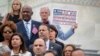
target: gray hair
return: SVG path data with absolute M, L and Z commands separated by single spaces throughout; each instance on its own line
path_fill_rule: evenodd
M 9 46 L 3 45 L 1 46 L 0 47 L 0 55 L 5 54 L 3 53 L 7 53 L 10 54 L 11 50 L 7 47 Z

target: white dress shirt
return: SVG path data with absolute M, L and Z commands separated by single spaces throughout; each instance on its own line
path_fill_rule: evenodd
M 46 50 L 50 50 L 49 49 L 50 40 L 47 40 L 46 43 Z
M 24 26 L 28 28 L 29 32 L 28 35 L 29 33 L 29 39 L 31 35 L 31 20 L 27 22 L 23 20 L 24 24 Z M 27 25 L 25 24 L 28 23 Z M 25 29 L 26 29 L 26 28 L 25 27 Z

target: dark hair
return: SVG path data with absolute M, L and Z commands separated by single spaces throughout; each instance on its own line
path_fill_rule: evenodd
M 49 50 L 45 52 L 44 55 L 48 53 L 51 53 L 55 56 L 57 56 L 57 52 L 53 50 Z
M 14 34 L 17 30 L 17 27 L 15 23 L 12 21 L 6 21 L 3 25 L 2 23 L 0 30 L 2 34 L 3 32 L 5 27 L 10 27 L 12 30 Z
M 69 46 L 73 48 L 74 51 L 76 49 L 75 45 L 71 44 L 68 44 L 64 47 L 63 52 L 63 56 L 65 56 L 64 53 L 65 53 L 65 49 Z
M 23 38 L 21 34 L 19 33 L 14 33 L 11 37 L 9 43 L 9 48 L 12 49 L 13 49 L 12 45 L 11 44 L 12 38 L 15 36 L 19 36 L 22 42 L 22 46 L 21 44 L 20 49 L 19 51 L 22 50 L 22 53 L 25 53 L 26 51 L 25 43 Z
M 58 31 L 54 25 L 49 25 L 49 28 L 55 31 L 56 32 L 56 36 L 54 37 L 57 37 L 58 33 Z
M 45 24 L 42 24 L 38 27 L 42 26 L 46 26 L 49 32 L 50 30 L 49 25 Z

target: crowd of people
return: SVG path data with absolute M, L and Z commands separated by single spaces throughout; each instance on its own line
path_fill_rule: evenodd
M 56 38 L 61 37 L 57 35 L 62 32 L 58 31 L 54 25 L 51 25 L 48 19 L 50 15 L 50 11 L 48 7 L 42 7 L 40 10 L 41 22 L 36 21 L 32 20 L 33 10 L 32 12 L 32 7 L 28 5 L 26 5 L 22 6 L 22 2 L 21 4 L 20 0 L 13 0 L 12 6 L 11 10 L 12 8 L 11 12 L 7 13 L 7 14 L 3 19 L 1 23 L 0 21 L 0 56 L 85 56 L 85 55 L 82 49 L 78 48 L 76 48 L 73 44 L 69 44 L 65 45 L 65 44 L 57 40 Z M 72 35 L 77 27 L 77 25 L 75 24 L 73 24 L 71 30 L 70 28 L 71 33 L 66 33 L 65 37 L 66 36 L 67 37 Z

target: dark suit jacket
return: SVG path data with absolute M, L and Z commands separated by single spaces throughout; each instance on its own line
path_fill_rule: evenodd
M 61 45 L 63 51 L 64 46 L 65 45 L 61 42 L 57 40 L 55 40 L 55 43 L 59 44 L 60 45 Z
M 57 52 L 57 56 L 62 56 L 62 49 L 61 45 L 54 43 L 50 41 L 49 48 L 49 50 L 53 50 Z
M 31 36 L 29 40 L 25 27 L 24 28 L 24 24 L 23 21 L 18 22 L 17 25 L 17 31 L 22 34 L 24 40 L 27 48 L 29 48 L 29 45 L 33 43 L 36 38 L 38 38 L 38 32 L 36 34 L 32 33 L 33 26 L 34 24 L 38 31 L 38 28 L 41 24 L 40 22 L 34 21 L 32 19 L 31 24 L 32 22 L 31 27 Z

